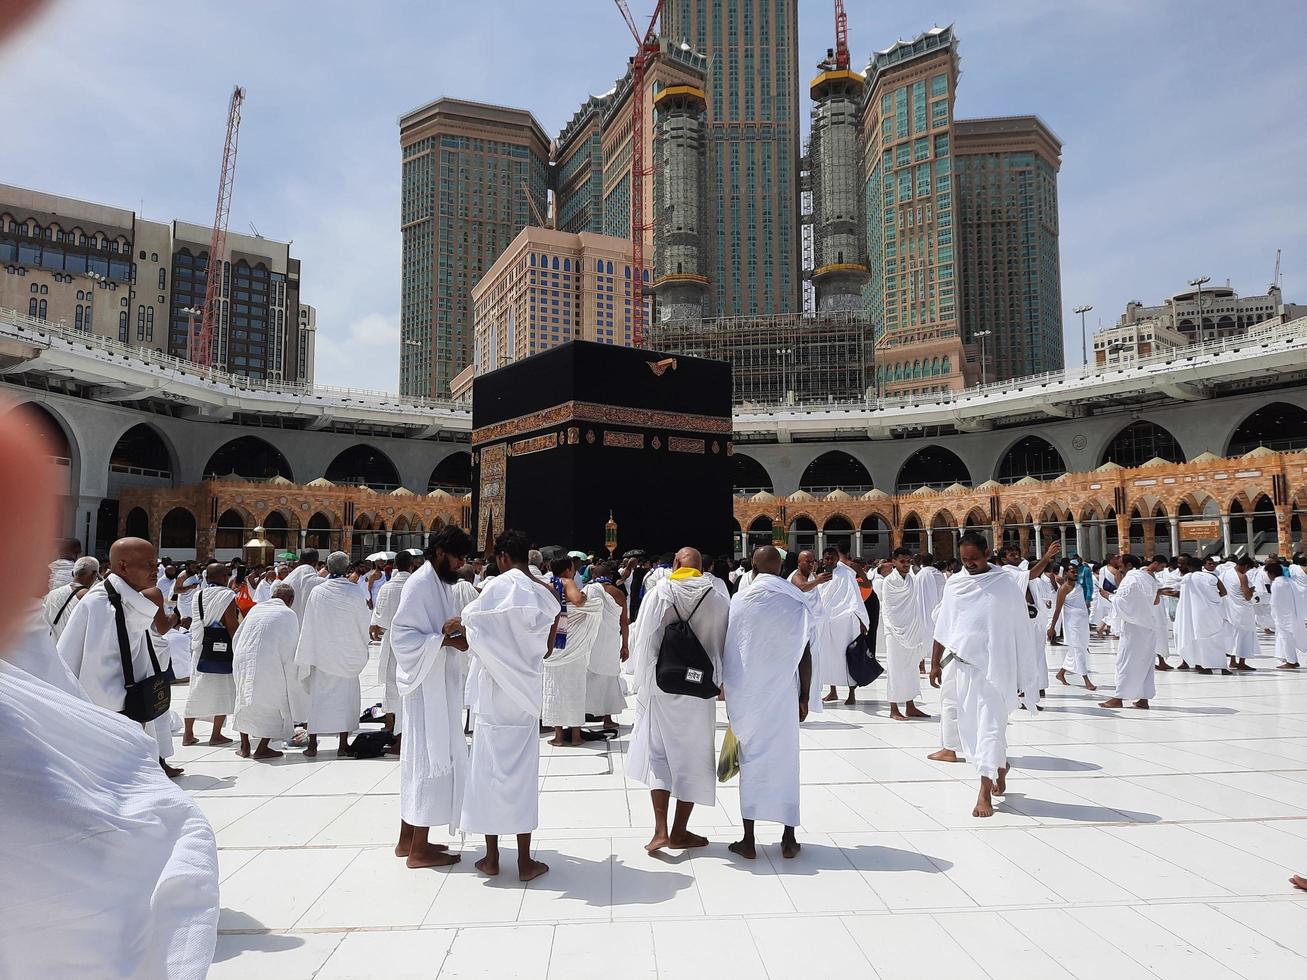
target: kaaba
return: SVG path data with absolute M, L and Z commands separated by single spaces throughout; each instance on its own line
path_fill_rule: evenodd
M 574 340 L 475 378 L 473 386 L 473 504 L 479 549 L 506 527 L 523 531 L 536 546 L 555 545 L 605 556 L 611 543 L 617 555 L 635 548 L 657 555 L 689 545 L 711 555 L 729 554 L 733 545 L 731 371 L 729 363 Z M 610 541 L 610 520 L 616 524 L 616 543 Z

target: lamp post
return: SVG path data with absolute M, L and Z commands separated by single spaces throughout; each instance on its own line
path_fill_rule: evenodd
M 1075 308 L 1073 312 L 1079 314 L 1081 318 L 1082 334 L 1082 366 L 1087 368 L 1087 337 L 1085 319 L 1085 315 L 1094 308 L 1091 304 L 1086 304 Z
M 973 339 L 979 339 L 981 343 L 981 361 L 980 365 L 981 371 L 980 385 L 983 386 L 986 382 L 987 371 L 986 364 L 986 338 L 992 335 L 992 331 L 988 330 L 984 330 L 973 334 Z
M 195 326 L 195 318 L 201 315 L 201 311 L 193 307 L 184 307 L 178 311 L 188 316 L 187 352 L 187 359 L 194 363 L 195 361 L 195 347 L 198 339 L 196 335 Z
M 1210 281 L 1211 277 L 1207 275 L 1203 275 L 1187 281 L 1189 285 L 1197 288 L 1197 298 L 1196 296 L 1198 339 L 1200 342 L 1206 339 L 1204 335 L 1202 301 L 1202 286 Z
M 792 391 L 790 386 L 788 358 L 793 353 L 793 349 L 789 347 L 784 347 L 775 349 L 775 353 L 781 357 L 781 370 L 783 386 L 785 390 L 782 399 L 782 404 L 789 404 Z

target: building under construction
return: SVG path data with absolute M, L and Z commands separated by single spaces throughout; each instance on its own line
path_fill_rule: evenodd
M 733 369 L 733 402 L 738 406 L 831 402 L 865 398 L 872 376 L 873 340 L 869 322 L 862 313 L 832 312 L 659 321 L 648 328 L 646 346 L 663 353 L 711 358 L 729 362 Z

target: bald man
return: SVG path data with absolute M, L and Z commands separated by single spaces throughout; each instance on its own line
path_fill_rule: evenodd
M 235 711 L 235 684 L 232 673 L 234 641 L 239 623 L 239 610 L 235 602 L 235 593 L 227 586 L 229 570 L 225 565 L 213 561 L 207 566 L 205 576 L 207 583 L 197 592 L 192 609 L 193 616 L 190 628 L 191 647 L 194 676 L 188 693 L 182 744 L 188 746 L 197 744 L 198 740 L 194 734 L 195 719 L 211 720 L 212 726 L 208 745 L 215 746 L 231 744 L 234 740 L 223 733 L 225 719 Z
M 631 643 L 637 689 L 636 716 L 627 761 L 627 773 L 650 788 L 656 828 L 646 849 L 651 853 L 666 848 L 705 847 L 708 839 L 688 831 L 688 820 L 695 804 L 715 805 L 716 761 L 715 744 L 716 700 L 662 691 L 657 682 L 658 659 L 666 627 L 679 620 L 687 623 L 711 662 L 714 680 L 719 684 L 730 604 L 702 573 L 702 557 L 695 548 L 683 548 L 675 555 L 672 571 L 644 596 Z M 672 795 L 677 799 L 675 819 L 669 832 L 668 813 Z
M 803 592 L 808 592 L 831 580 L 831 572 L 823 570 L 818 572 L 816 555 L 810 550 L 802 550 L 798 556 L 796 570 L 790 574 L 788 581 Z M 755 576 L 759 573 L 756 566 L 754 570 Z M 755 553 L 755 567 L 757 559 L 757 553 Z M 779 550 L 776 555 L 779 559 Z

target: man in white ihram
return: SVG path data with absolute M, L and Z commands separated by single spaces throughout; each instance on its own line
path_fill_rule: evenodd
M 1245 554 L 1234 563 L 1228 563 L 1222 566 L 1218 575 L 1225 589 L 1225 611 L 1229 629 L 1230 642 L 1228 670 L 1253 671 L 1257 669 L 1247 663 L 1247 658 L 1256 656 L 1258 652 L 1257 635 L 1257 608 L 1259 598 L 1255 591 L 1253 574 L 1255 562 Z
M 233 726 L 240 736 L 239 756 L 259 760 L 282 757 L 283 753 L 270 747 L 272 739 L 288 739 L 293 735 L 294 723 L 307 717 L 307 693 L 300 679 L 295 661 L 300 629 L 299 618 L 294 610 L 295 596 L 293 588 L 285 582 L 276 582 L 271 588 L 268 599 L 256 604 L 241 623 L 234 642 L 232 673 L 235 689 Z M 257 746 L 251 749 L 251 740 L 258 740 Z
M 1270 584 L 1269 603 L 1275 635 L 1275 650 L 1278 661 L 1277 669 L 1293 670 L 1299 667 L 1299 652 L 1307 650 L 1307 630 L 1304 626 L 1304 611 L 1305 603 L 1301 592 L 1293 583 L 1289 574 L 1278 561 L 1271 561 L 1265 567 L 1267 579 Z
M 817 698 L 823 685 L 830 690 L 821 702 L 835 702 L 838 698 L 836 686 L 849 686 L 849 693 L 845 705 L 854 705 L 856 688 L 847 670 L 846 651 L 848 644 L 861 634 L 866 633 L 870 620 L 857 580 L 857 575 L 841 547 L 826 547 L 822 557 L 832 579 L 817 589 L 821 609 L 816 629 L 816 645 L 813 651 L 815 676 L 812 690 L 813 706 L 821 710 Z
M 348 756 L 348 736 L 357 731 L 361 697 L 360 676 L 368 661 L 368 631 L 371 613 L 356 585 L 347 578 L 350 557 L 342 552 L 332 552 L 327 559 L 329 578 L 314 588 L 301 608 L 301 632 L 295 659 L 300 677 L 307 686 L 309 743 L 303 755 L 310 757 L 317 755 L 319 734 L 338 734 L 338 757 Z
M 890 717 L 895 720 L 930 717 L 915 706 L 914 699 L 920 695 L 919 666 L 934 623 L 926 619 L 923 590 L 918 578 L 910 573 L 912 554 L 910 550 L 901 547 L 894 550 L 889 565 L 883 567 L 886 573 L 877 575 L 873 582 L 880 604 L 880 621 L 884 628 L 886 644 L 888 699 L 890 703 Z M 905 706 L 900 712 L 899 703 Z
M 494 540 L 495 560 L 500 573 L 489 579 L 482 591 L 443 632 L 451 640 L 464 631 L 471 658 L 467 689 L 471 707 L 474 734 L 459 826 L 463 832 L 485 835 L 486 855 L 475 865 L 484 875 L 495 876 L 500 872 L 499 837 L 505 834 L 517 835 L 519 880 L 528 881 L 548 872 L 548 866 L 530 857 L 531 835 L 538 824 L 539 726 L 542 703 L 544 656 L 552 649 L 559 606 L 553 591 L 530 575 L 528 567 L 528 542 L 524 533 L 507 529 Z
M 327 580 L 318 575 L 319 552 L 315 549 L 307 549 L 299 553 L 297 564 L 283 579 L 294 589 L 301 617 L 307 606 L 308 598 L 313 589 Z
M 389 621 L 385 640 L 393 658 L 396 684 L 402 698 L 407 735 L 400 759 L 400 830 L 395 852 L 411 868 L 439 867 L 457 863 L 460 855 L 448 853 L 447 845 L 429 842 L 430 828 L 444 826 L 452 836 L 458 827 L 468 775 L 468 754 L 462 726 L 462 710 L 468 663 L 467 643 L 456 623 L 462 604 L 456 587 L 461 581 L 458 572 L 473 545 L 467 534 L 456 526 L 446 525 L 430 537 L 423 565 L 405 581 L 398 605 Z M 394 581 L 383 587 L 383 597 Z
M 1188 562 L 1180 584 L 1175 626 L 1177 652 L 1183 660 L 1179 669 L 1184 670 L 1192 663 L 1195 673 L 1207 675 L 1216 670 L 1229 675 L 1225 657 L 1229 638 L 1224 606 L 1225 588 L 1217 576 L 1206 568 L 1206 562 L 1193 556 Z
M 1023 591 L 1012 577 L 990 564 L 987 540 L 978 532 L 966 532 L 960 539 L 959 555 L 964 571 L 948 578 L 936 621 L 929 679 L 932 687 L 950 686 L 957 706 L 955 737 L 944 737 L 945 745 L 955 740 L 980 776 L 979 794 L 972 816 L 984 818 L 993 816 L 993 795 L 1005 795 L 1008 770 L 1006 725 L 1016 703 L 1020 632 L 1026 628 L 1026 605 Z
M 781 848 L 783 858 L 794 858 L 801 850 L 794 831 L 800 821 L 799 724 L 808 714 L 812 663 L 808 642 L 814 598 L 780 576 L 782 560 L 776 548 L 767 545 L 755 552 L 753 586 L 733 599 L 723 658 L 723 668 L 730 725 L 740 744 L 740 810 L 744 827 L 743 839 L 728 846 L 731 851 L 750 860 L 756 858 L 755 821 L 773 821 L 784 825 Z
M 696 549 L 686 547 L 676 553 L 672 570 L 643 599 L 631 644 L 637 688 L 636 715 L 627 758 L 627 775 L 650 788 L 655 827 L 646 849 L 650 854 L 667 847 L 679 849 L 706 846 L 707 838 L 688 831 L 688 821 L 696 803 L 712 807 L 716 803 L 715 699 L 664 692 L 656 682 L 658 658 L 666 627 L 679 619 L 685 621 L 712 663 L 715 678 L 721 678 L 721 665 L 730 605 L 701 573 L 702 557 Z M 672 826 L 667 828 L 671 797 L 678 801 Z
M 43 601 L 42 616 L 55 643 L 57 643 L 77 604 L 87 591 L 98 582 L 99 562 L 95 557 L 85 556 L 76 560 L 73 566 L 71 581 L 54 589 L 48 593 Z
M 392 754 L 401 754 L 400 746 L 403 730 L 402 698 L 398 690 L 397 671 L 390 632 L 393 619 L 399 606 L 404 586 L 411 576 L 414 556 L 405 551 L 396 555 L 393 575 L 380 589 L 374 602 L 369 631 L 371 641 L 380 641 L 378 672 L 378 683 L 384 685 L 383 707 L 389 716 L 389 730 L 396 738 L 389 751 Z
M 1147 709 L 1156 692 L 1154 663 L 1157 646 L 1155 631 L 1158 625 L 1155 607 L 1159 601 L 1157 580 L 1143 569 L 1141 560 L 1136 555 L 1126 554 L 1119 557 L 1125 575 L 1113 596 L 1113 613 L 1120 640 L 1116 657 L 1116 684 L 1114 697 L 1100 703 L 1100 707 L 1122 708 L 1126 700 L 1132 701 L 1135 708 Z

